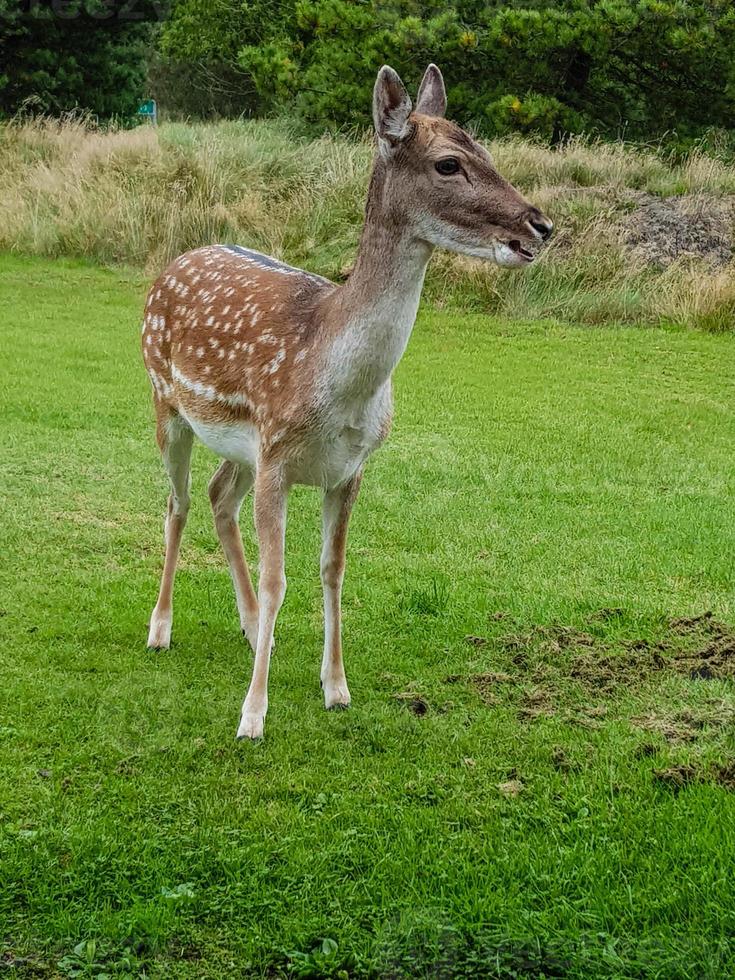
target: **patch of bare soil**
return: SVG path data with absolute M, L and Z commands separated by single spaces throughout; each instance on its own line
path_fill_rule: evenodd
M 557 670 L 561 662 L 556 656 L 568 651 L 573 655 L 568 670 L 570 676 L 582 682 L 590 689 L 605 691 L 624 681 L 640 681 L 642 668 L 646 674 L 667 665 L 657 646 L 651 646 L 643 641 L 637 641 L 624 650 L 611 650 L 607 642 L 587 632 L 559 624 L 552 624 L 547 626 L 536 626 L 523 633 L 511 634 L 501 638 L 501 644 L 510 655 L 513 665 L 525 671 L 532 670 L 536 680 L 544 673 L 544 665 L 539 663 L 539 656 Z M 589 620 L 604 618 L 608 611 L 603 609 L 601 618 L 597 612 Z
M 701 731 L 706 725 L 705 719 L 693 719 L 689 712 L 680 712 L 672 718 L 667 718 L 654 713 L 632 718 L 631 723 L 642 730 L 661 735 L 669 743 L 683 742 L 691 742 L 697 739 Z
M 568 773 L 578 770 L 580 767 L 578 763 L 570 759 L 564 747 L 557 745 L 552 748 L 551 755 L 551 761 L 554 768 L 559 772 Z
M 677 792 L 687 785 L 701 780 L 701 773 L 694 765 L 682 764 L 660 769 L 653 769 L 653 777 L 655 781 Z
M 634 257 L 648 265 L 662 270 L 681 258 L 697 259 L 716 267 L 726 266 L 735 256 L 735 195 L 719 195 L 703 192 L 663 197 L 644 191 L 605 185 L 583 186 L 560 186 L 553 189 L 553 196 L 562 202 L 577 197 L 588 202 L 604 220 L 607 232 L 630 249 Z M 575 238 L 569 229 L 560 228 L 554 239 L 556 251 L 568 252 L 575 247 Z
M 39 956 L 31 955 L 16 955 L 9 950 L 0 953 L 0 973 L 5 974 L 6 970 L 9 977 L 43 977 L 58 976 L 50 965 Z
M 591 729 L 601 728 L 607 712 L 605 705 L 600 703 L 621 687 L 638 688 L 663 673 L 673 672 L 701 681 L 735 679 L 735 629 L 716 620 L 710 611 L 697 616 L 670 618 L 656 639 L 611 640 L 562 624 L 536 626 L 500 637 L 498 641 L 511 662 L 509 672 L 493 671 L 463 675 L 454 673 L 443 680 L 447 684 L 463 683 L 472 687 L 486 706 L 495 706 L 507 697 L 511 699 L 520 720 L 528 722 L 553 717 L 561 710 L 569 723 Z M 698 717 L 685 710 L 672 717 L 649 714 L 632 719 L 634 726 L 661 736 L 670 743 L 695 741 L 703 731 L 732 723 L 735 711 L 723 702 L 710 701 L 706 716 Z M 589 628 L 599 630 L 601 625 L 624 614 L 623 610 L 611 607 L 588 615 Z M 577 681 L 587 695 L 588 705 L 570 706 L 567 696 L 570 679 Z
M 735 761 L 730 761 L 726 763 L 707 767 L 690 764 L 675 765 L 667 768 L 653 770 L 653 777 L 655 781 L 677 792 L 685 787 L 694 783 L 700 783 L 713 782 L 730 791 L 735 791 Z
M 689 674 L 691 678 L 705 680 L 731 678 L 735 677 L 735 630 L 714 619 L 711 613 L 706 613 L 701 616 L 688 619 L 675 619 L 670 622 L 671 631 L 679 636 L 694 638 L 694 649 L 682 649 L 674 657 L 677 671 Z
M 716 782 L 729 790 L 735 792 L 735 760 L 715 767 L 714 776 Z
M 593 651 L 575 656 L 570 669 L 570 676 L 591 689 L 603 692 L 609 691 L 618 685 L 639 683 L 653 671 L 662 669 L 667 664 L 657 651 L 643 650 L 636 650 L 609 654 Z M 602 649 L 607 649 L 603 644 Z
M 506 649 L 511 652 L 516 651 L 523 654 L 529 646 L 541 644 L 552 653 L 575 647 L 595 646 L 599 641 L 595 636 L 560 624 L 552 624 L 547 626 L 534 626 L 528 632 L 519 634 L 510 634 L 500 639 Z
M 499 783 L 497 788 L 502 795 L 510 798 L 514 798 L 520 795 L 525 790 L 525 785 L 520 779 L 511 779 L 505 782 Z
M 670 628 L 675 631 L 681 633 L 689 633 L 695 631 L 706 624 L 710 624 L 713 620 L 713 615 L 711 611 L 705 611 L 704 613 L 689 617 L 677 617 L 670 619 L 669 624 Z
M 649 264 L 664 267 L 683 257 L 702 259 L 716 266 L 726 265 L 732 258 L 735 234 L 735 198 L 731 196 L 724 197 L 701 193 L 663 198 L 641 191 L 627 191 L 624 196 L 625 203 L 634 206 L 623 222 L 626 242 L 639 257 Z
M 499 672 L 487 672 L 469 675 L 466 679 L 459 675 L 452 675 L 446 678 L 444 683 L 454 683 L 466 680 L 476 691 L 484 704 L 491 706 L 498 703 L 497 690 L 499 685 L 514 682 L 510 674 Z
M 623 652 L 609 653 L 603 641 L 596 641 L 596 650 L 582 653 L 573 660 L 570 674 L 592 688 L 607 689 L 621 683 L 638 683 L 655 672 L 667 669 L 700 680 L 735 678 L 735 631 L 730 627 L 714 619 L 711 613 L 707 612 L 698 616 L 670 619 L 666 633 L 661 640 L 654 642 L 642 639 L 629 642 Z
M 552 690 L 540 688 L 524 691 L 522 695 L 518 715 L 521 720 L 532 721 L 541 718 L 554 717 L 557 700 Z
M 400 702 L 414 715 L 421 717 L 427 714 L 429 710 L 429 704 L 425 698 L 413 692 L 408 691 L 398 693 L 393 695 L 394 699 Z

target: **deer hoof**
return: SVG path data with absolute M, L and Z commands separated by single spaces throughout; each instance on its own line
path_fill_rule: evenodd
M 160 616 L 154 611 L 151 619 L 147 644 L 148 649 L 169 649 L 171 638 L 172 621 L 170 616 Z
M 257 714 L 244 714 L 241 719 L 236 738 L 238 741 L 245 740 L 257 741 L 263 738 L 264 728 L 264 716 Z
M 324 692 L 325 706 L 327 710 L 345 710 L 350 706 L 351 700 L 350 694 L 346 684 L 338 684 L 333 686 L 328 683 L 322 682 L 322 687 Z

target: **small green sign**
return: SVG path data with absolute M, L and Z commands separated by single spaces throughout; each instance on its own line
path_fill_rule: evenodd
M 157 108 L 155 100 L 150 99 L 143 102 L 138 109 L 136 115 L 143 116 L 150 118 L 153 124 L 155 125 L 157 121 Z

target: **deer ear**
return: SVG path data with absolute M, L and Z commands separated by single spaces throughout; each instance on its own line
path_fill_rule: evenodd
M 398 74 L 390 67 L 386 65 L 380 69 L 375 83 L 373 95 L 373 115 L 376 132 L 379 138 L 393 145 L 405 138 L 409 133 L 408 118 L 412 109 L 411 100 Z
M 418 91 L 416 109 L 418 113 L 436 117 L 442 117 L 446 114 L 447 102 L 445 87 L 442 75 L 438 67 L 432 63 L 427 68 Z

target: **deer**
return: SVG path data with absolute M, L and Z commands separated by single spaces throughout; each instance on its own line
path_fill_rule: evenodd
M 400 76 L 386 64 L 376 76 L 372 103 L 376 147 L 356 261 L 342 285 L 240 245 L 209 245 L 187 252 L 174 260 L 154 283 L 147 297 L 142 333 L 143 358 L 153 389 L 157 441 L 170 485 L 165 525 L 165 553 L 159 595 L 150 620 L 148 648 L 165 650 L 171 643 L 173 582 L 190 503 L 190 459 L 195 436 L 223 460 L 207 487 L 217 533 L 230 569 L 241 628 L 254 653 L 251 681 L 241 709 L 237 738 L 257 740 L 263 736 L 275 625 L 286 591 L 284 544 L 288 492 L 295 483 L 314 486 L 322 491 L 322 541 L 320 572 L 323 593 L 324 641 L 320 675 L 326 709 L 344 708 L 350 704 L 341 640 L 341 600 L 349 519 L 360 488 L 366 461 L 387 437 L 392 421 L 392 374 L 404 352 L 415 323 L 427 265 L 435 247 L 484 259 L 506 267 L 530 266 L 553 230 L 552 222 L 497 171 L 487 150 L 462 127 L 446 119 L 447 98 L 442 73 L 431 63 L 423 76 L 414 107 Z M 245 560 L 239 522 L 241 504 L 251 490 L 259 558 L 257 596 Z

